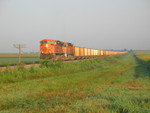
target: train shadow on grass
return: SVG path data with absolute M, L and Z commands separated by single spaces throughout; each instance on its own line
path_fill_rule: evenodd
M 148 61 L 146 61 L 139 59 L 134 53 L 133 56 L 137 62 L 138 64 L 135 69 L 135 73 L 136 72 L 134 76 L 136 77 L 134 78 L 145 77 L 150 77 L 150 60 Z

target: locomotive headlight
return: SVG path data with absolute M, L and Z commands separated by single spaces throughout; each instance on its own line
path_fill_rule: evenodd
M 47 47 L 50 45 L 46 44 L 46 48 Z

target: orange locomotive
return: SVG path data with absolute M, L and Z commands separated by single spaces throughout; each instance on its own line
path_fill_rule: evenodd
M 56 59 L 54 60 L 61 59 L 66 58 L 66 59 L 70 58 L 77 59 L 82 59 L 80 58 L 84 59 L 87 58 L 103 56 L 114 55 L 126 54 L 128 52 L 126 51 L 114 51 L 100 50 L 88 48 L 85 48 L 73 46 L 73 44 L 66 42 L 64 42 L 56 40 L 49 39 L 45 39 L 40 41 L 40 58 L 42 59 L 46 58 L 51 59 Z
M 41 40 L 40 43 L 40 58 L 44 59 L 45 58 L 53 59 L 52 58 L 58 59 L 60 58 L 74 56 L 74 48 L 73 44 L 66 42 L 62 42 L 57 40 L 47 39 L 43 39 L 45 40 Z

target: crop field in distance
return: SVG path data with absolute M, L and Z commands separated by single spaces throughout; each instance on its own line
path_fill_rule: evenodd
M 150 60 L 150 51 L 135 51 L 135 54 L 141 59 L 146 61 Z
M 19 62 L 18 53 L 0 53 L 0 65 L 4 65 L 17 64 Z M 24 53 L 26 54 L 22 54 L 21 57 L 21 62 L 26 63 L 33 63 L 39 61 L 39 54 L 37 53 Z
M 0 113 L 149 113 L 150 109 L 150 62 L 149 55 L 150 57 L 150 52 L 143 53 L 136 51 L 124 55 L 116 56 L 111 56 L 81 61 L 65 63 L 64 64 L 60 61 L 56 61 L 52 63 L 46 60 L 41 61 L 40 67 L 35 67 L 33 66 L 27 69 L 22 65 L 19 67 L 17 67 L 13 70 L 9 70 L 9 68 L 5 71 L 0 73 Z

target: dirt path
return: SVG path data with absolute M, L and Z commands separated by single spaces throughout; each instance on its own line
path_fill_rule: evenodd
M 0 72 L 2 72 L 6 70 L 11 70 L 15 69 L 19 67 L 18 65 L 14 66 L 8 66 L 0 67 Z M 39 67 L 40 64 L 27 64 L 29 65 L 24 64 L 23 67 L 25 68 L 29 68 L 33 66 L 38 67 Z

